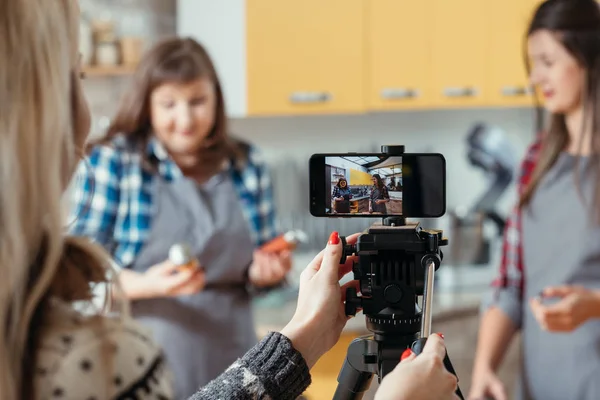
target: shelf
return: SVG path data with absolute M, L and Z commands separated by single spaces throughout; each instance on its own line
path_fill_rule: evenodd
M 112 67 L 108 66 L 87 66 L 83 68 L 83 71 L 87 77 L 105 77 L 118 76 L 131 75 L 135 70 L 136 66 L 116 66 Z

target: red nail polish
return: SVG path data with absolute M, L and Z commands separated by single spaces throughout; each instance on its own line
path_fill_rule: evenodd
M 408 348 L 402 353 L 401 357 L 401 361 L 407 358 L 412 354 L 412 350 L 409 348 Z
M 334 232 L 336 231 L 332 232 L 329 238 L 329 244 L 336 245 L 340 242 L 339 236 L 338 232 Z
M 437 333 L 437 335 L 439 335 L 443 340 L 444 338 L 444 337 L 443 333 Z

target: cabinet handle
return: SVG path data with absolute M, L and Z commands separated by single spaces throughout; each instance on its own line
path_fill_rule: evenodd
M 293 92 L 290 97 L 290 101 L 297 104 L 300 103 L 324 103 L 330 101 L 332 97 L 329 93 L 323 92 Z
M 415 98 L 420 96 L 420 92 L 419 90 L 403 88 L 386 88 L 381 91 L 381 98 L 389 100 L 398 99 Z
M 444 88 L 444 95 L 448 97 L 470 97 L 477 96 L 478 92 L 477 88 L 467 87 L 452 87 L 448 88 Z
M 506 86 L 502 88 L 501 92 L 503 96 L 512 97 L 529 95 L 533 94 L 533 92 L 532 88 L 528 87 L 520 86 Z

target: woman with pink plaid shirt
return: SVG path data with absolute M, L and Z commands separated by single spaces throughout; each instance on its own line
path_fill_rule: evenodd
M 519 185 L 519 202 L 508 222 L 505 234 L 499 278 L 493 282 L 490 295 L 483 303 L 481 324 L 469 400 L 508 399 L 507 391 L 495 373 L 516 331 L 521 331 L 523 343 L 522 368 L 514 398 L 520 400 L 600 400 L 600 118 L 600 9 L 596 0 L 547 0 L 540 5 L 533 16 L 527 35 L 530 80 L 539 94 L 543 94 L 545 111 L 550 115 L 549 122 L 530 149 L 523 163 Z

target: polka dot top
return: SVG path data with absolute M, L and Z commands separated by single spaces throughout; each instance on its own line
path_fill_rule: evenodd
M 89 317 L 62 303 L 58 303 L 46 315 L 39 333 L 40 343 L 34 376 L 35 400 L 138 400 L 147 399 L 160 400 L 173 399 L 172 380 L 161 351 L 150 338 L 149 332 L 130 319 L 122 321 L 106 317 Z M 271 332 L 219 376 L 187 400 L 273 400 L 294 400 L 310 385 L 311 379 L 306 362 L 287 337 L 279 333 Z M 194 356 L 192 348 L 189 356 Z
M 116 318 L 83 315 L 64 303 L 56 303 L 49 312 L 39 334 L 40 341 L 34 378 L 35 388 L 35 399 L 44 400 L 75 400 L 136 399 L 172 399 L 172 381 L 161 351 L 150 338 L 149 332 L 130 319 L 120 320 Z

